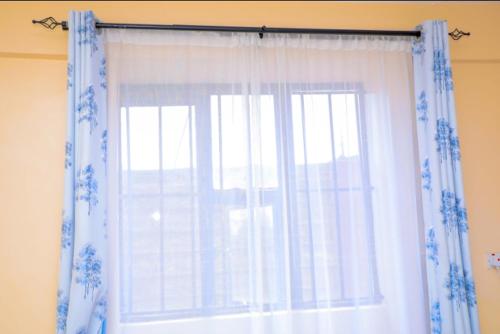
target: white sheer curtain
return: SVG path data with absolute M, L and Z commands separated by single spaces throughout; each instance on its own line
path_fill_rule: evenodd
M 266 34 L 262 39 L 256 34 L 107 30 L 109 109 L 109 206 L 112 267 L 109 329 L 111 333 L 205 333 L 313 334 L 334 333 L 426 333 L 427 327 L 420 235 L 412 96 L 410 40 L 399 38 Z

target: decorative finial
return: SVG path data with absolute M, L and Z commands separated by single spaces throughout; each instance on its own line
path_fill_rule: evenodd
M 57 21 L 52 17 L 48 17 L 41 20 L 32 20 L 32 23 L 35 24 L 39 24 L 48 29 L 54 30 L 57 26 L 61 26 L 63 30 L 68 30 L 67 21 L 63 21 L 59 22 Z
M 451 32 L 450 31 L 449 36 L 454 40 L 458 40 L 462 37 L 465 36 L 469 36 L 472 34 L 469 32 L 465 32 L 456 28 Z

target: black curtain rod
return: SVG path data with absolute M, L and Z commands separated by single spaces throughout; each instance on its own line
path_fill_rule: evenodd
M 240 32 L 257 33 L 262 36 L 265 33 L 286 33 L 309 34 L 330 34 L 353 35 L 373 35 L 396 36 L 401 36 L 420 37 L 420 31 L 385 30 L 365 30 L 343 29 L 302 28 L 290 28 L 268 27 L 264 26 L 260 27 L 224 26 L 185 25 L 134 24 L 122 23 L 101 23 L 96 23 L 96 28 L 113 29 L 113 28 L 124 29 L 140 29 L 163 30 L 194 31 L 234 32 Z
M 264 33 L 293 33 L 316 34 L 363 35 L 401 36 L 420 37 L 421 32 L 417 30 L 392 30 L 338 29 L 302 28 L 278 28 L 262 26 L 263 27 L 222 26 L 190 25 L 182 25 L 144 24 L 122 23 L 114 23 L 96 22 L 95 27 L 98 29 L 139 29 L 162 30 L 191 31 L 235 32 L 239 32 L 258 33 L 262 39 Z M 40 24 L 45 27 L 54 30 L 57 26 L 61 26 L 63 30 L 68 30 L 68 26 L 67 21 L 58 22 L 51 16 L 41 20 L 32 20 L 32 24 Z M 455 41 L 465 35 L 469 37 L 470 33 L 456 29 L 449 34 Z

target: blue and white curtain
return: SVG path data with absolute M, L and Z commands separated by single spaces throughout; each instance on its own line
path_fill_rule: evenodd
M 92 12 L 71 12 L 69 22 L 68 85 L 68 130 L 66 144 L 65 175 L 65 190 L 61 245 L 62 249 L 57 311 L 57 333 L 102 334 L 106 329 L 106 293 L 107 289 L 106 256 L 106 153 L 107 149 L 106 110 L 106 64 L 102 39 L 95 28 L 95 18 Z M 457 131 L 446 21 L 428 21 L 421 26 L 422 37 L 415 42 L 413 50 L 419 151 L 422 171 L 423 203 L 426 233 L 427 265 L 429 288 L 431 333 L 435 334 L 442 333 L 479 333 L 476 299 L 469 252 L 467 216 L 463 196 L 459 143 Z
M 469 251 L 467 215 L 465 204 L 460 161 L 461 157 L 456 124 L 456 118 L 452 76 L 448 42 L 448 29 L 446 21 L 426 21 L 420 28 L 422 35 L 413 45 L 413 55 L 417 120 L 417 131 L 422 182 L 422 197 L 426 234 L 427 268 L 430 309 L 431 330 L 432 334 L 447 333 L 461 334 L 466 333 L 479 333 L 476 298 Z
M 105 333 L 106 313 L 106 292 L 107 288 L 106 275 L 106 190 L 105 186 L 107 130 L 106 91 L 106 64 L 102 40 L 95 28 L 95 19 L 92 12 L 71 12 L 69 22 L 68 76 L 67 80 L 68 102 L 68 116 L 65 165 L 65 183 L 61 249 L 61 263 L 59 283 L 57 313 L 57 333 L 86 334 Z

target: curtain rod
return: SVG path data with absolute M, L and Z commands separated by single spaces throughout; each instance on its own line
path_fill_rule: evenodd
M 316 34 L 363 35 L 401 36 L 420 37 L 421 33 L 417 30 L 377 30 L 355 29 L 333 29 L 311 28 L 288 28 L 268 27 L 264 26 L 260 27 L 230 26 L 185 25 L 144 24 L 124 23 L 114 23 L 96 22 L 94 26 L 98 29 L 139 29 L 162 30 L 191 31 L 235 32 L 239 32 L 258 33 L 261 39 L 265 33 L 293 33 Z M 57 26 L 61 26 L 62 30 L 68 30 L 68 25 L 67 21 L 57 21 L 52 17 L 48 17 L 41 20 L 32 20 L 32 24 L 40 24 L 46 28 L 54 30 Z M 458 29 L 456 29 L 448 34 L 455 40 L 459 40 L 462 36 L 469 36 L 470 32 L 464 32 Z

